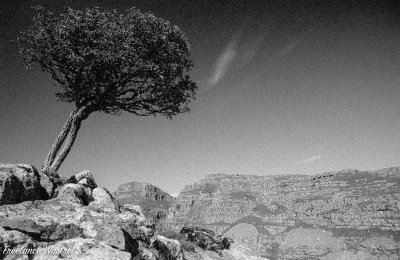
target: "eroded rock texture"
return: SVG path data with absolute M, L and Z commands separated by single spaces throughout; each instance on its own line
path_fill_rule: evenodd
M 287 175 L 273 176 L 260 176 L 216 174 L 208 176 L 200 182 L 186 186 L 170 209 L 167 219 L 167 225 L 178 229 L 184 226 L 201 226 L 229 237 L 248 246 L 255 252 L 270 259 L 400 259 L 400 168 L 389 168 L 372 172 L 366 172 L 355 170 L 346 170 L 338 172 L 330 172 L 314 176 Z
M 68 179 L 56 176 L 60 181 L 54 182 L 49 178 L 54 185 L 50 185 L 48 191 L 42 186 L 40 190 L 47 197 L 52 195 L 50 199 L 39 199 L 35 197 L 36 191 L 29 189 L 39 186 L 40 178 L 34 168 L 28 165 L 8 165 L 1 169 L 6 181 L 1 194 L 0 198 L 7 198 L 7 205 L 0 205 L 0 259 L 12 260 L 17 259 L 31 259 L 35 260 L 48 259 L 90 259 L 165 260 L 230 260 L 249 259 L 246 250 L 229 250 L 220 247 L 220 254 L 215 254 L 215 247 L 210 246 L 203 249 L 184 240 L 180 241 L 157 234 L 154 223 L 148 221 L 145 217 L 140 206 L 131 204 L 118 204 L 110 192 L 106 188 L 98 187 L 90 171 L 84 171 L 75 175 Z M 16 184 L 12 181 L 13 187 L 20 187 L 17 194 L 8 186 L 10 178 L 13 180 L 17 178 Z M 154 195 L 158 190 L 152 189 L 148 194 Z
M 46 193 L 44 189 L 40 184 L 40 176 L 37 170 L 33 166 L 25 164 L 14 164 L 0 163 L 0 205 L 18 203 L 23 201 L 30 200 L 42 199 L 46 197 Z
M 4 187 L 3 195 L 7 194 L 8 204 L 0 206 L 0 259 L 166 259 L 177 260 L 182 259 L 182 252 L 179 242 L 173 240 L 163 239 L 155 235 L 154 225 L 150 224 L 145 218 L 139 206 L 129 204 L 119 205 L 108 190 L 97 185 L 90 171 L 84 171 L 73 176 L 53 189 L 54 196 L 47 200 L 34 200 L 35 192 L 31 192 L 28 188 L 39 186 L 39 177 L 32 167 L 17 165 L 7 165 L 9 168 L 3 167 L 4 177 L 16 176 L 21 183 L 21 194 L 6 193 L 8 182 Z M 49 250 L 49 248 L 72 250 L 72 253 L 31 253 L 25 250 Z M 28 253 L 11 254 L 8 250 L 23 250 Z M 157 251 L 154 245 L 162 246 L 163 251 Z M 25 185 L 31 179 L 37 181 L 30 185 Z M 10 204 L 21 200 L 26 200 L 22 203 Z M 25 198 L 26 194 L 34 194 Z

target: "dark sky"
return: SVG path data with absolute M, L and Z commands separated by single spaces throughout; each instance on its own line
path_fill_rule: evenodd
M 65 5 L 78 9 L 95 5 L 123 10 L 133 6 L 169 20 L 180 27 L 188 36 L 192 46 L 192 56 L 195 66 L 191 74 L 199 86 L 199 92 L 189 114 L 182 114 L 171 120 L 160 117 L 139 118 L 127 113 L 117 117 L 100 113 L 93 114 L 83 123 L 74 147 L 60 170 L 61 175 L 69 176 L 85 169 L 91 169 L 99 184 L 113 190 L 120 184 L 130 181 L 149 182 L 171 193 L 177 193 L 185 185 L 212 173 L 218 172 L 263 175 L 287 173 L 296 174 L 312 174 L 345 168 L 374 169 L 400 165 L 400 8 L 396 1 L 201 1 L 157 0 L 129 1 L 78 1 L 44 0 L 40 1 L 3 1 L 1 13 L 0 112 L 0 162 L 31 163 L 39 167 L 72 108 L 71 104 L 56 102 L 54 85 L 50 77 L 38 69 L 25 71 L 14 41 L 18 32 L 29 27 L 33 13 L 29 6 L 40 4 L 57 14 Z

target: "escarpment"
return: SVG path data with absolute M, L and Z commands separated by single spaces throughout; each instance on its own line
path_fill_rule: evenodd
M 225 235 L 245 244 L 254 251 L 270 259 L 363 259 L 398 259 L 400 252 L 400 168 L 388 168 L 371 172 L 354 170 L 347 170 L 323 173 L 315 176 L 293 175 L 260 176 L 215 174 L 209 176 L 197 183 L 186 186 L 170 209 L 166 222 L 169 226 L 178 228 L 184 226 L 200 226 Z

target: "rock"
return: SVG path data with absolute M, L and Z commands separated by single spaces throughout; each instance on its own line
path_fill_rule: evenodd
M 7 250 L 7 248 L 19 248 L 23 247 L 28 248 L 34 246 L 35 243 L 32 238 L 25 234 L 21 232 L 14 230 L 10 230 L 8 231 L 3 228 L 0 227 L 0 259 L 4 259 L 7 255 L 4 250 Z M 9 256 L 8 259 L 11 259 L 11 256 Z
M 91 238 L 97 241 L 94 246 L 101 245 L 100 241 L 106 245 L 116 248 L 122 252 L 126 252 L 133 256 L 139 253 L 139 245 L 145 247 L 149 247 L 150 243 L 150 238 L 155 232 L 140 219 L 142 215 L 140 208 L 135 207 L 135 212 L 129 211 L 125 209 L 129 214 L 123 214 L 123 212 L 111 211 L 106 207 L 110 201 L 107 198 L 104 208 L 100 207 L 96 208 L 80 203 L 83 189 L 81 185 L 69 183 L 62 188 L 57 198 L 44 201 L 28 201 L 18 204 L 0 206 L 0 226 L 3 227 L 0 231 L 0 237 L 9 237 L 10 231 L 19 234 L 22 238 L 16 238 L 12 243 L 13 247 L 26 245 L 26 238 L 32 239 L 36 248 L 76 238 Z M 105 193 L 102 188 L 96 188 L 94 193 L 98 203 Z M 78 255 L 78 260 L 85 255 Z M 88 254 L 92 256 L 98 253 Z M 43 256 L 37 259 L 43 259 Z
M 52 180 L 49 176 L 43 173 L 40 173 L 40 184 L 43 188 L 45 190 L 46 198 L 44 199 L 48 199 L 53 197 L 54 193 L 55 190 L 57 186 Z
M 39 254 L 35 255 L 33 259 L 36 260 L 76 259 L 89 260 L 95 259 L 102 260 L 116 259 L 121 260 L 130 260 L 133 256 L 129 253 L 112 247 L 101 241 L 93 239 L 78 238 L 74 238 L 58 242 L 50 247 L 58 250 L 63 249 L 65 253 L 57 254 Z M 68 253 L 72 250 L 72 254 Z
M 63 186 L 62 186 L 60 190 L 58 191 L 57 198 L 61 200 L 64 200 L 69 202 L 78 203 L 82 205 L 87 205 L 89 198 L 89 196 L 82 185 L 78 184 L 69 183 Z
M 39 175 L 37 171 L 33 166 L 25 164 L 0 164 L 0 205 L 9 204 L 13 204 L 18 203 L 29 200 L 36 200 L 45 198 L 45 193 L 43 188 L 41 187 Z
M 93 189 L 97 187 L 97 185 L 93 176 L 90 170 L 86 170 L 70 177 L 67 181 L 67 183 L 77 183 L 90 188 Z
M 67 182 L 66 183 L 66 178 L 59 175 L 58 172 L 48 169 L 46 170 L 42 169 L 40 173 L 40 184 L 43 188 L 44 189 L 46 194 L 46 198 L 44 199 L 48 199 L 56 197 L 59 191 Z
M 142 209 L 136 205 L 127 204 L 120 207 L 115 201 L 112 195 L 104 188 L 97 187 L 87 171 L 77 175 L 68 181 L 63 180 L 59 183 L 67 183 L 57 187 L 53 194 L 54 198 L 43 200 L 27 201 L 12 205 L 6 205 L 0 206 L 0 259 L 22 259 L 114 259 L 183 260 L 183 251 L 179 241 L 155 235 L 155 225 L 145 219 Z M 220 244 L 226 245 L 228 241 L 220 242 Z M 46 175 L 52 183 L 52 177 Z M 16 251 L 20 254 L 10 254 Z M 209 248 L 214 248 L 211 243 Z
M 152 244 L 155 249 L 159 252 L 159 259 L 163 259 L 167 260 L 169 259 L 184 260 L 183 256 L 181 246 L 179 242 L 177 240 L 169 239 L 163 236 L 158 235 L 155 239 Z
M 147 225 L 147 222 L 145 217 L 140 206 L 136 205 L 128 204 L 123 205 L 125 206 L 120 207 L 121 212 L 119 215 L 120 218 L 125 219 L 132 219 L 134 215 L 134 217 L 137 222 L 135 223 L 142 226 Z
M 106 211 L 115 212 L 120 212 L 119 206 L 118 205 L 115 201 L 111 194 L 107 189 L 103 188 L 94 188 L 92 192 L 92 196 L 91 200 L 92 200 L 89 204 L 90 207 L 97 209 L 101 208 L 102 209 Z
M 11 230 L 9 231 L 15 230 L 21 232 L 30 236 L 36 239 L 40 239 L 40 237 L 45 230 L 47 226 L 43 226 L 36 224 L 36 222 L 32 220 L 24 218 L 25 217 L 19 216 L 14 216 L 10 217 L 4 217 L 0 219 L 0 226 L 5 230 Z
M 89 198 L 90 197 L 92 196 L 92 190 L 96 188 L 98 186 L 97 185 L 92 174 L 90 170 L 87 170 L 83 171 L 70 177 L 70 178 L 66 180 L 66 183 L 70 183 L 77 184 L 81 185 L 85 190 L 85 191 Z
M 400 180 L 400 169 L 395 167 L 370 172 L 354 170 L 345 170 L 320 174 L 314 176 L 302 175 L 286 175 L 264 176 L 216 174 L 208 176 L 199 182 L 186 186 L 177 199 L 170 207 L 164 225 L 170 228 L 181 228 L 187 226 L 199 226 L 230 237 L 238 244 L 243 244 L 261 257 L 276 259 L 299 259 L 310 256 L 316 259 L 329 254 L 335 255 L 352 250 L 356 253 L 363 251 L 381 258 L 388 256 L 394 259 L 400 254 Z M 207 239 L 201 245 L 206 248 L 210 245 Z M 387 241 L 388 247 L 377 241 Z
M 298 258 L 315 257 L 328 254 L 328 253 L 346 250 L 346 246 L 345 242 L 343 238 L 337 238 L 333 236 L 333 233 L 324 230 L 313 228 L 295 228 L 284 234 L 282 243 L 280 246 L 281 251 L 279 254 L 283 257 L 290 257 L 296 259 Z
M 76 174 L 70 178 L 74 178 L 76 182 L 78 182 L 84 179 L 88 179 L 95 184 L 95 182 L 90 170 L 86 170 L 82 171 L 77 174 Z M 98 186 L 96 185 L 95 185 L 96 187 Z
M 99 229 L 97 233 L 96 238 L 97 239 L 104 242 L 109 245 L 115 248 L 118 248 L 122 250 L 130 252 L 135 256 L 138 252 L 137 244 L 132 237 L 126 235 L 126 231 L 122 229 L 116 225 L 112 225 L 108 224 L 109 225 L 105 225 L 100 229 Z

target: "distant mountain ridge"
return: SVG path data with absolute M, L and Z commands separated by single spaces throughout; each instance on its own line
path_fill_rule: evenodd
M 147 183 L 135 182 L 131 182 L 120 185 L 113 194 L 118 204 L 122 205 L 127 204 L 133 204 L 138 205 L 142 208 L 143 212 L 148 219 L 152 219 L 155 221 L 162 218 L 165 218 L 169 208 L 176 199 L 170 195 L 159 188 L 153 185 Z
M 348 169 L 312 175 L 276 175 L 266 176 L 231 174 L 220 173 L 208 175 L 198 182 L 186 186 L 176 199 L 151 184 L 130 183 L 121 185 L 115 194 L 118 201 L 122 204 L 126 202 L 139 204 L 150 212 L 159 216 L 158 221 L 162 220 L 164 225 L 177 230 L 185 226 L 197 226 L 206 228 L 225 235 L 250 248 L 256 253 L 269 259 L 399 259 L 400 255 L 400 166 L 371 171 L 362 171 L 354 169 Z
M 353 169 L 322 173 L 313 176 L 305 175 L 280 175 L 268 176 L 215 174 L 209 175 L 200 181 L 185 187 L 169 210 L 166 222 L 169 227 L 200 226 L 231 237 L 237 241 L 245 244 L 261 255 L 270 259 L 398 259 L 400 252 L 400 167 L 394 167 L 373 171 L 361 171 Z

